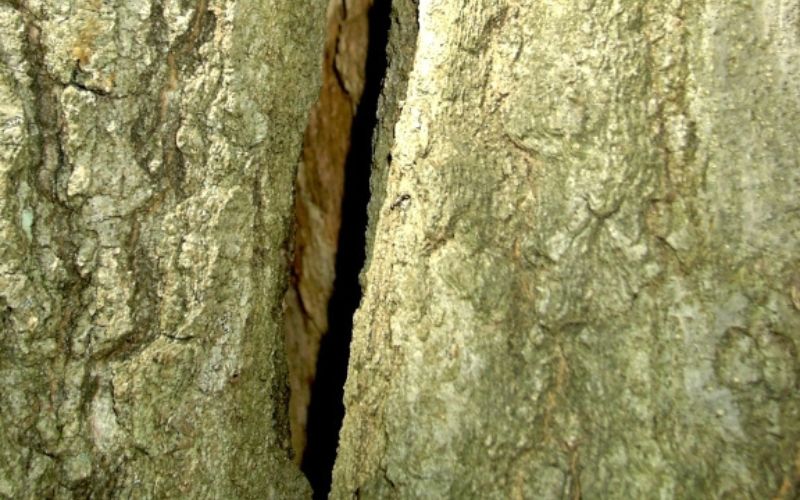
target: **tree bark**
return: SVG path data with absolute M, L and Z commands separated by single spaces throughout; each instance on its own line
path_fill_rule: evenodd
M 307 484 L 291 461 L 287 414 L 287 377 L 281 308 L 288 274 L 287 244 L 293 211 L 293 184 L 308 110 L 317 94 L 326 4 L 319 1 L 273 0 L 124 1 L 0 0 L 0 391 L 0 498 L 177 498 L 296 498 L 309 495 Z
M 356 319 L 345 400 L 347 409 L 334 476 L 333 498 L 793 498 L 800 493 L 800 313 L 798 124 L 800 120 L 800 3 L 795 0 L 664 2 L 592 0 L 570 2 L 534 1 L 395 0 L 389 70 L 376 140 L 368 263 L 363 275 L 364 297 Z

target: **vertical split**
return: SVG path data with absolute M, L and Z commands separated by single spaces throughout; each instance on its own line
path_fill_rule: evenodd
M 391 0 L 360 0 L 332 0 L 328 13 L 328 27 L 323 66 L 323 81 L 320 97 L 310 116 L 297 182 L 295 252 L 292 285 L 287 294 L 286 337 L 291 389 L 290 416 L 294 454 L 311 483 L 317 497 L 325 497 L 329 490 L 339 431 L 344 414 L 342 398 L 347 369 L 353 317 L 361 297 L 359 274 L 364 263 L 366 248 L 367 211 L 372 153 L 372 137 L 377 121 L 377 103 L 386 66 L 386 46 L 390 21 Z

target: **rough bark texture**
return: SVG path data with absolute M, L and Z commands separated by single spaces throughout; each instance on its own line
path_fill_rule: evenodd
M 345 175 L 345 166 L 351 141 L 350 134 L 355 113 L 364 88 L 365 68 L 369 33 L 368 12 L 373 0 L 331 0 L 327 16 L 326 40 L 320 96 L 309 117 L 298 174 L 295 208 L 296 218 L 292 283 L 287 293 L 286 334 L 291 390 L 290 418 L 295 456 L 300 460 L 306 443 L 307 410 L 310 400 L 310 389 L 316 373 L 317 356 L 321 338 L 328 331 L 328 305 L 333 289 Z
M 797 165 L 800 100 L 800 2 L 793 0 L 620 1 L 616 0 L 534 1 L 395 0 L 389 71 L 377 137 L 368 265 L 363 276 L 365 295 L 357 316 L 345 399 L 347 410 L 334 477 L 334 498 L 797 498 L 800 478 L 800 260 L 800 170 Z
M 287 0 L 86 0 L 0 0 L 0 403 L 0 498 L 172 497 L 195 498 L 297 498 L 308 494 L 308 486 L 291 462 L 287 412 L 287 380 L 281 309 L 288 273 L 287 240 L 291 223 L 295 174 L 308 109 L 317 94 L 326 2 Z

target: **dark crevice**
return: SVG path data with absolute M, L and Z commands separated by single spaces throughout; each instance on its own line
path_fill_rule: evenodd
M 318 356 L 316 376 L 312 386 L 307 425 L 307 445 L 303 456 L 302 467 L 314 490 L 314 498 L 327 498 L 330 488 L 340 429 L 344 415 L 343 398 L 353 324 L 353 315 L 361 300 L 359 274 L 364 264 L 366 251 L 367 209 L 370 193 L 369 182 L 372 159 L 372 137 L 377 124 L 377 104 L 387 66 L 386 50 L 390 23 L 391 0 L 376 0 L 369 14 L 369 36 L 364 93 L 353 121 L 350 150 L 347 157 L 338 248 L 336 257 L 334 289 L 328 305 L 328 332 L 322 339 Z

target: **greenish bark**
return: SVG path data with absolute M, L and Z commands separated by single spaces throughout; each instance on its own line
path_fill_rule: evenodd
M 288 396 L 281 309 L 287 274 L 287 242 L 292 214 L 294 178 L 307 112 L 317 92 L 326 2 L 286 0 L 109 0 L 0 0 L 0 371 L 0 498 L 177 498 L 296 498 L 308 495 L 308 485 L 291 462 L 286 409 Z
M 800 312 L 800 212 L 798 155 L 800 126 L 800 4 L 795 0 L 664 2 L 593 0 L 562 2 L 549 0 L 464 2 L 396 0 L 391 61 L 377 139 L 368 265 L 363 275 L 365 293 L 356 321 L 345 400 L 347 409 L 334 476 L 333 498 L 791 498 L 800 493 Z

